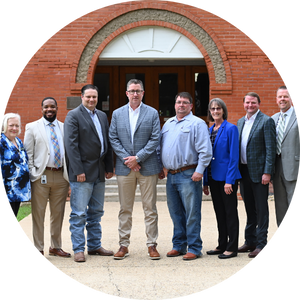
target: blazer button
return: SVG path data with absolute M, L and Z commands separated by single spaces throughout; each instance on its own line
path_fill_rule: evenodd
M 215 160 L 214 156 L 212 159 Z

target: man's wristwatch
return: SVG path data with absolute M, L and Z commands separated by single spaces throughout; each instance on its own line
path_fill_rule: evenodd
M 138 156 L 135 156 L 136 161 L 139 163 L 140 161 Z

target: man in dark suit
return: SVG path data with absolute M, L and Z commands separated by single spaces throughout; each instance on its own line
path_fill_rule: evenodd
M 113 175 L 113 153 L 108 138 L 108 134 L 109 126 L 106 114 L 96 108 L 98 100 L 98 91 L 97 87 L 89 84 L 83 87 L 81 91 L 82 104 L 75 109 L 69 112 L 65 120 L 64 133 L 64 139 L 66 151 L 68 171 L 71 190 L 71 197 L 70 202 L 72 211 L 70 217 L 70 228 L 74 254 L 74 261 L 79 262 L 85 262 L 84 250 L 85 248 L 85 242 L 84 227 L 87 231 L 87 246 L 89 255 L 99 255 L 108 256 L 113 255 L 112 251 L 105 250 L 101 245 L 101 240 L 102 232 L 100 222 L 104 213 L 103 209 L 104 203 L 105 178 L 110 179 Z
M 244 97 L 244 108 L 246 111 L 246 116 L 238 120 L 237 125 L 239 131 L 240 149 L 240 170 L 242 177 L 240 186 L 241 192 L 245 205 L 247 216 L 247 222 L 245 230 L 245 244 L 238 249 L 238 252 L 246 252 L 251 251 L 248 256 L 252 258 L 257 256 L 267 243 L 267 237 L 269 222 L 268 195 L 269 191 L 269 183 L 274 170 L 274 166 L 276 150 L 276 132 L 274 120 L 261 112 L 259 109 L 260 105 L 260 99 L 258 94 L 251 92 Z
M 277 147 L 277 151 L 275 167 L 275 173 L 273 181 L 276 216 L 278 226 L 280 225 L 284 217 L 292 199 L 297 180 L 299 165 L 299 133 L 297 119 L 294 107 L 292 105 L 292 100 L 286 87 L 281 85 L 277 91 L 276 99 L 280 110 L 281 111 L 272 116 L 272 117 L 276 125 Z M 280 129 L 282 122 L 282 130 Z

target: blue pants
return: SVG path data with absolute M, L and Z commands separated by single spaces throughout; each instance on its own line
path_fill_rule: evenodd
M 85 248 L 85 239 L 84 230 L 86 227 L 87 233 L 87 243 L 88 251 L 96 250 L 101 247 L 101 243 L 102 231 L 100 222 L 104 212 L 103 208 L 104 202 L 105 182 L 101 182 L 99 179 L 95 182 L 70 182 L 71 191 L 70 206 L 71 204 L 70 225 L 71 237 L 74 253 L 84 252 Z
M 169 211 L 174 227 L 174 231 L 172 240 L 173 244 L 173 249 L 183 253 L 185 253 L 188 247 L 188 252 L 201 256 L 202 242 L 200 235 L 201 227 L 201 215 L 202 193 L 202 181 L 194 182 L 191 178 L 195 170 L 196 169 L 190 169 L 188 170 L 174 174 L 168 174 L 166 187 L 167 189 L 167 203 Z

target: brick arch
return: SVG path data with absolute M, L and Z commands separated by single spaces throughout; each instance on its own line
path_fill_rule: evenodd
M 71 81 L 77 86 L 88 82 L 92 82 L 93 73 L 97 63 L 100 54 L 110 41 L 123 32 L 130 29 L 142 26 L 162 26 L 170 28 L 179 32 L 186 36 L 196 45 L 203 55 L 208 69 L 210 81 L 211 93 L 231 93 L 232 89 L 232 78 L 229 63 L 222 45 L 216 37 L 212 30 L 205 24 L 201 21 L 194 17 L 190 19 L 185 15 L 190 15 L 188 12 L 184 15 L 176 12 L 165 10 L 143 8 L 124 13 L 116 17 L 101 27 L 96 29 L 96 31 L 82 50 L 79 62 L 73 64 L 73 75 Z
M 126 31 L 139 27 L 148 26 L 152 26 L 169 28 L 177 31 L 184 35 L 192 41 L 198 48 L 207 62 L 207 66 L 209 69 L 209 65 L 213 69 L 212 64 L 206 51 L 202 44 L 194 37 L 190 33 L 183 29 L 175 25 L 166 22 L 154 21 L 143 21 L 137 23 L 127 24 L 126 26 L 119 28 L 117 32 L 113 33 L 104 40 L 94 54 L 91 60 L 89 71 L 87 75 L 87 82 L 92 82 L 93 78 L 94 70 L 97 66 L 98 59 L 101 53 L 110 42 L 119 35 Z

